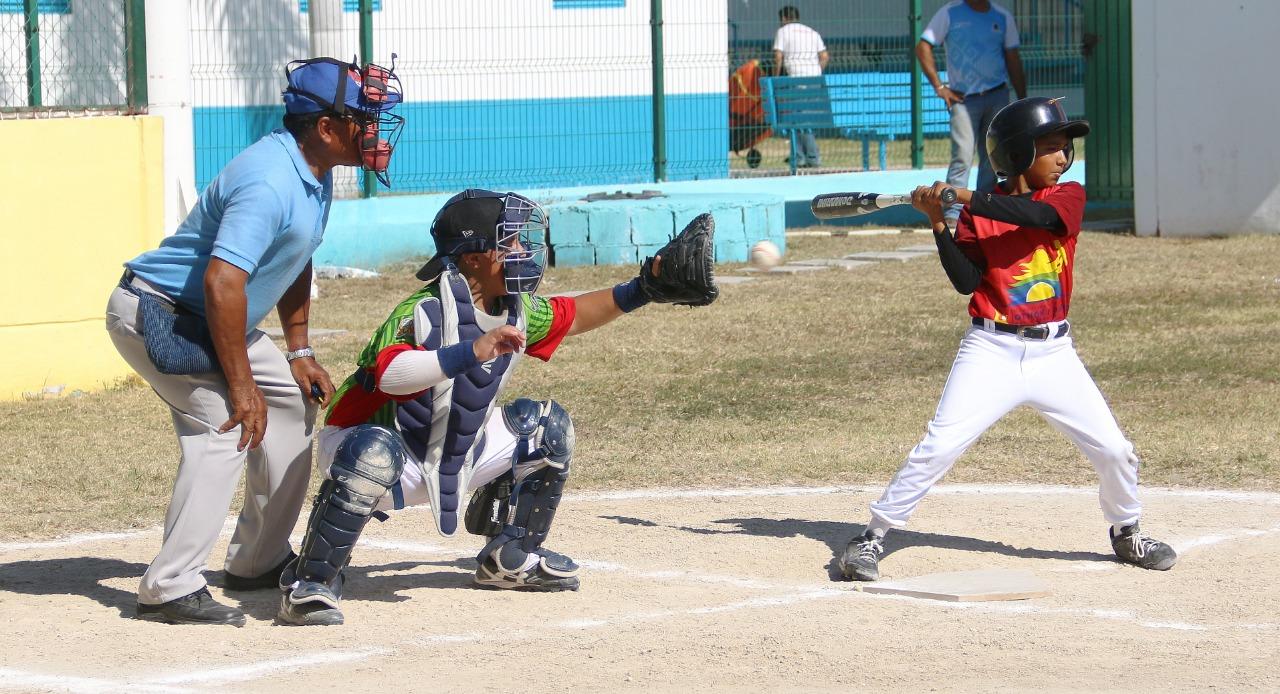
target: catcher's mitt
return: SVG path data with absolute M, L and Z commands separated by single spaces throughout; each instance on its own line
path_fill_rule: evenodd
M 658 251 L 657 255 L 661 257 L 658 275 L 654 276 L 652 269 L 655 257 L 647 257 L 642 265 L 639 277 L 641 290 L 650 301 L 690 306 L 705 306 L 715 301 L 719 294 L 714 277 L 714 220 L 711 214 L 703 213 L 694 218 L 679 234 Z

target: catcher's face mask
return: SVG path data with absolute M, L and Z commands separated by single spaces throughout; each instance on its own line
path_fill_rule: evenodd
M 529 199 L 514 193 L 508 193 L 503 198 L 503 212 L 496 227 L 495 244 L 503 269 L 507 292 L 511 294 L 535 292 L 544 274 L 547 249 L 547 237 L 549 225 L 545 211 L 536 203 Z
M 374 172 L 382 185 L 390 187 L 388 169 L 390 159 L 404 123 L 404 118 L 390 112 L 403 101 L 401 83 L 395 72 L 395 56 L 393 52 L 391 68 L 387 68 L 371 63 L 359 68 L 355 62 L 348 63 L 331 58 L 319 58 L 289 63 L 285 69 L 288 86 L 284 93 L 286 108 L 290 113 L 311 113 L 329 109 L 341 116 L 351 118 L 359 127 L 358 144 L 362 169 Z

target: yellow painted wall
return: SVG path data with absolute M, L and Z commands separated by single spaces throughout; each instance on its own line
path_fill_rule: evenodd
M 163 235 L 162 148 L 162 119 L 150 116 L 0 120 L 0 142 L 5 143 L 5 154 L 0 160 L 0 305 L 0 399 L 10 400 L 53 386 L 64 385 L 67 391 L 100 389 L 132 372 L 115 350 L 105 330 L 103 314 L 109 293 L 120 277 L 123 262 L 157 245 Z

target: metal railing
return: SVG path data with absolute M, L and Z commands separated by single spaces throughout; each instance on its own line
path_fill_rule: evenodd
M 134 113 L 145 111 L 147 105 L 144 0 L 0 0 L 0 116 L 29 117 L 88 112 Z
M 284 63 L 318 53 L 386 62 L 394 51 L 406 93 L 406 127 L 392 163 L 394 192 L 449 191 L 465 186 L 528 188 L 788 174 L 788 139 L 766 133 L 768 124 L 736 107 L 729 81 L 753 59 L 761 75 L 771 74 L 778 4 L 741 0 L 498 0 L 482 3 L 424 3 L 417 0 L 172 0 L 192 7 L 191 44 L 197 186 L 202 188 L 234 155 L 280 123 Z M 0 113 L 23 115 L 99 109 L 137 113 L 147 107 L 143 0 L 0 0 Z M 873 130 L 887 168 L 942 166 L 950 159 L 950 140 L 928 120 L 932 89 L 920 89 L 914 50 L 918 35 L 945 0 L 795 0 L 803 22 L 823 35 L 830 57 L 827 74 L 850 75 L 862 96 L 881 100 L 884 123 Z M 1066 96 L 1070 114 L 1084 113 L 1083 0 L 1011 0 L 1006 5 L 1016 17 L 1030 94 Z M 822 156 L 818 172 L 862 169 L 864 137 L 835 128 L 817 133 Z M 339 195 L 372 194 L 368 178 L 345 173 L 336 181 Z M 331 13 L 322 38 L 316 33 L 319 12 Z M 945 47 L 934 52 L 944 70 Z

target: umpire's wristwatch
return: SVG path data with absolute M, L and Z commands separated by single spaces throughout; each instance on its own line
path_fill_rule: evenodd
M 309 357 L 314 358 L 315 354 L 314 350 L 308 345 L 297 350 L 287 351 L 285 353 L 286 359 L 290 362 L 300 358 Z

